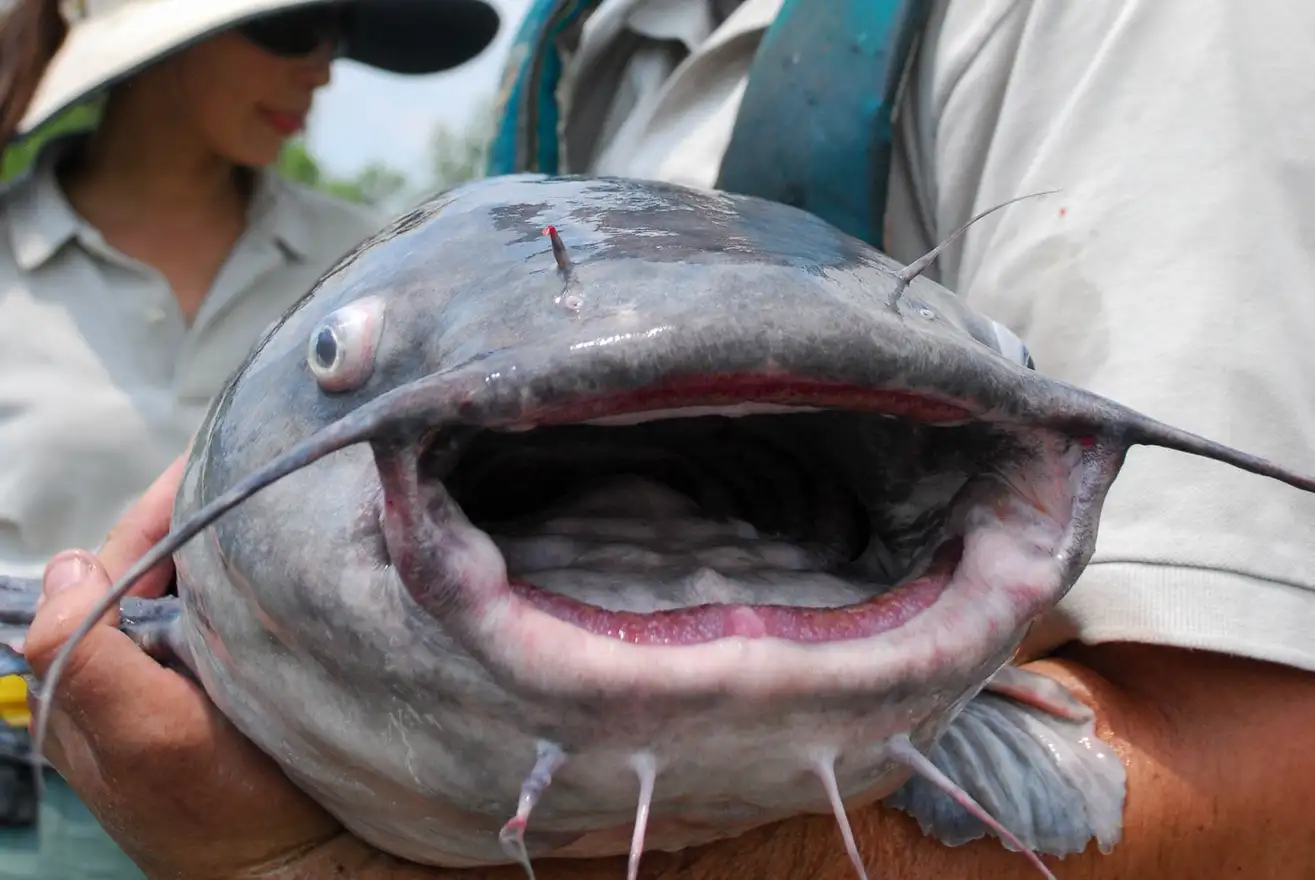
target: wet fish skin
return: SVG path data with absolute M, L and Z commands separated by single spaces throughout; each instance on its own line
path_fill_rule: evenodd
M 175 554 L 181 612 L 167 635 L 218 706 L 304 788 L 365 840 L 412 861 L 460 866 L 509 860 L 505 830 L 529 778 L 547 786 L 521 830 L 530 857 L 590 856 L 689 846 L 804 811 L 832 811 L 829 783 L 852 804 L 886 798 L 950 845 L 983 833 L 948 792 L 971 795 L 1027 848 L 1059 855 L 1118 842 L 1124 793 L 1123 767 L 1094 734 L 1090 713 L 1052 682 L 1006 665 L 1031 621 L 1061 600 L 1091 556 L 1101 503 L 1130 444 L 1151 443 L 1217 458 L 1311 491 L 1310 481 L 1256 458 L 1198 439 L 1030 369 L 1004 353 L 1009 337 L 946 290 L 810 216 L 778 204 L 654 183 L 520 176 L 476 182 L 442 195 L 365 242 L 266 334 L 209 413 L 182 478 L 171 537 L 154 552 Z M 529 430 L 625 409 L 639 396 L 665 402 L 819 404 L 843 410 L 827 423 L 820 414 L 750 415 L 734 420 L 737 430 L 760 431 L 847 485 L 891 537 L 887 555 L 904 564 L 958 528 L 966 546 L 941 599 L 902 625 L 861 643 L 808 645 L 746 636 L 677 647 L 638 645 L 576 629 L 509 592 L 497 536 L 473 528 L 448 489 L 488 432 Z M 357 336 L 331 392 L 309 364 L 325 325 Z M 883 388 L 885 405 L 910 404 L 943 429 L 882 428 L 881 416 L 862 412 Z M 805 477 L 791 498 L 826 499 L 823 485 Z M 799 547 L 825 534 L 794 516 Z M 633 833 L 636 800 L 648 807 L 647 838 Z M 1009 559 L 1004 576 L 991 575 L 988 560 Z M 702 467 L 697 452 L 661 447 Z M 928 787 L 912 771 L 951 782 Z M 828 428 L 786 435 L 792 424 Z M 149 555 L 119 586 L 154 563 Z

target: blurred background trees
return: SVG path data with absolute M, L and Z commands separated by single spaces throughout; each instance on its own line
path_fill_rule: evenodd
M 101 107 L 99 102 L 94 101 L 76 105 L 55 117 L 37 133 L 23 142 L 11 147 L 0 154 L 0 185 L 8 181 L 19 174 L 29 166 L 42 144 L 54 137 L 69 132 L 85 129 L 93 126 L 99 117 Z
M 492 100 L 470 125 L 460 131 L 441 124 L 430 133 L 427 151 L 427 166 L 410 174 L 381 162 L 371 162 L 345 178 L 325 172 L 302 138 L 289 140 L 276 167 L 287 178 L 350 200 L 379 207 L 387 211 L 400 212 L 432 194 L 481 176 L 494 124 Z M 42 143 L 57 135 L 94 126 L 99 114 L 99 105 L 94 102 L 74 107 L 54 119 L 37 134 L 0 154 L 0 186 L 27 169 Z

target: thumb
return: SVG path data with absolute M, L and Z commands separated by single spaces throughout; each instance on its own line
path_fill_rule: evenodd
M 88 552 L 80 550 L 64 551 L 52 558 L 45 568 L 42 584 L 42 592 L 37 604 L 38 609 L 51 597 L 87 581 L 101 581 L 103 591 L 109 588 L 108 575 L 97 559 Z
M 52 664 L 69 639 L 112 586 L 104 567 L 94 555 L 81 549 L 59 553 L 48 563 L 43 575 L 42 592 L 35 615 L 24 642 L 24 655 L 34 675 L 44 682 Z M 117 655 L 137 653 L 146 663 L 154 663 L 138 650 L 128 637 L 114 628 L 118 621 L 118 609 L 113 607 L 74 647 L 52 694 L 52 700 L 63 705 L 76 718 L 89 711 L 94 715 L 94 703 L 115 691 L 112 685 L 114 669 L 105 669 L 124 662 Z

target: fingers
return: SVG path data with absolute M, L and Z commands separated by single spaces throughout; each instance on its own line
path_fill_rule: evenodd
M 79 791 L 84 792 L 84 797 L 96 797 L 100 790 L 100 774 L 94 757 L 84 735 L 72 718 L 60 708 L 56 707 L 50 714 L 47 735 L 41 750 L 42 756 L 64 779 L 77 787 Z
M 195 684 L 159 665 L 112 625 L 118 614 L 111 611 L 72 650 L 46 706 L 34 707 L 48 722 L 44 754 L 123 849 L 152 876 L 247 876 L 247 866 L 304 851 L 309 843 L 336 832 L 336 822 L 284 777 L 268 757 L 242 737 Z M 51 664 L 73 632 L 112 586 L 108 572 L 91 555 L 75 551 L 58 556 L 47 569 L 44 600 L 37 612 L 24 648 L 36 675 L 48 678 Z
M 111 580 L 116 580 L 155 544 L 168 534 L 174 499 L 186 459 L 180 455 L 153 483 L 111 529 L 98 555 Z M 172 574 L 172 562 L 166 561 L 154 567 L 136 583 L 130 591 L 133 596 L 155 597 L 164 593 Z
M 76 644 L 66 644 L 124 572 L 168 532 L 173 495 L 183 470 L 181 458 L 162 475 L 112 529 L 98 557 L 78 550 L 59 554 L 46 569 L 42 600 L 25 639 L 24 652 L 35 675 L 54 686 L 47 705 L 34 707 L 34 720 L 46 720 L 48 735 L 42 751 L 120 846 L 152 876 L 253 876 L 252 867 L 294 861 L 328 838 L 344 833 L 334 819 L 286 778 L 275 763 L 232 725 L 197 685 L 161 666 L 117 628 L 118 612 L 110 609 Z M 160 592 L 171 566 L 162 563 L 134 593 Z M 67 646 L 68 655 L 58 680 L 50 681 L 51 665 Z
M 112 580 L 121 576 L 156 543 L 168 533 L 173 501 L 185 462 L 181 455 L 152 484 L 111 529 L 98 556 L 79 550 L 64 551 L 51 559 L 44 572 L 42 595 L 38 603 L 38 614 L 26 636 L 24 653 L 34 672 L 44 678 L 59 648 L 112 585 Z M 137 582 L 130 592 L 137 595 L 153 596 L 162 594 L 172 571 L 172 561 L 163 561 Z M 117 609 L 106 613 L 98 629 L 109 633 L 92 632 L 83 640 L 90 645 L 110 638 L 113 644 L 135 648 L 131 640 L 113 628 L 119 623 Z M 70 662 L 79 662 L 87 654 L 77 651 L 78 659 L 70 658 Z M 143 654 L 142 660 L 155 664 Z
M 64 644 L 110 588 L 112 583 L 168 532 L 173 500 L 185 461 L 181 455 L 162 473 L 111 529 L 98 557 L 84 551 L 67 551 L 56 555 L 46 567 L 38 611 L 25 637 L 24 654 L 35 676 L 44 680 Z M 61 742 L 41 744 L 50 750 L 51 761 L 64 773 L 70 772 L 63 753 L 89 751 L 84 743 L 77 749 L 68 741 L 69 722 L 83 727 L 115 707 L 112 697 L 124 676 L 137 676 L 165 688 L 187 687 L 140 650 L 127 636 L 117 630 L 118 612 L 113 608 L 73 648 L 48 707 L 37 706 L 37 694 L 29 688 L 29 704 L 34 722 L 42 711 L 49 711 L 49 734 Z M 156 566 L 134 585 L 132 594 L 151 596 L 163 594 L 173 571 L 171 561 Z
M 187 699 L 192 693 L 191 686 L 182 678 L 159 665 L 117 628 L 118 611 L 110 611 L 74 646 L 51 698 L 56 711 L 64 710 L 82 730 L 102 732 L 112 739 L 114 726 L 134 723 L 138 709 L 123 697 L 124 693 L 153 692 L 165 698 Z M 110 588 L 110 578 L 104 567 L 91 554 L 77 551 L 57 555 L 47 568 L 43 586 L 43 598 L 25 640 L 24 654 L 37 678 L 46 679 L 52 663 L 67 640 Z

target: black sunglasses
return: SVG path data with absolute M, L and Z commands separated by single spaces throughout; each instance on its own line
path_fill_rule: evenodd
M 340 6 L 324 4 L 295 9 L 256 19 L 238 26 L 239 33 L 253 44 L 271 54 L 286 58 L 303 57 L 312 53 L 327 42 L 337 46 L 342 36 L 345 20 L 344 10 Z

